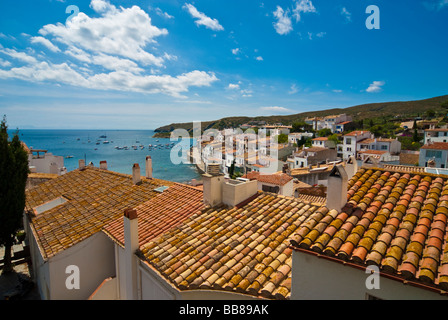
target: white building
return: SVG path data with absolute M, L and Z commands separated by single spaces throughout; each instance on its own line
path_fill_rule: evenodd
M 424 144 L 428 144 L 432 142 L 448 142 L 448 129 L 446 128 L 440 128 L 438 129 L 428 129 L 424 131 Z
M 366 139 L 373 139 L 373 134 L 369 131 L 354 131 L 343 136 L 343 144 L 338 146 L 338 152 L 342 158 L 342 159 L 346 160 L 352 156 L 357 156 L 357 152 L 359 149 L 359 142 Z

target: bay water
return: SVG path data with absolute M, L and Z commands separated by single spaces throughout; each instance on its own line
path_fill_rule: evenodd
M 147 155 L 151 155 L 152 161 L 154 178 L 162 179 L 177 182 L 185 183 L 194 179 L 202 179 L 194 164 L 174 164 L 170 159 L 170 154 L 172 150 L 172 146 L 178 143 L 167 138 L 153 138 L 154 131 L 150 130 L 59 130 L 33 129 L 19 129 L 19 137 L 29 148 L 46 150 L 54 155 L 64 157 L 64 166 L 70 171 L 77 169 L 79 159 L 85 159 L 87 165 L 91 162 L 98 168 L 101 160 L 107 161 L 109 170 L 121 173 L 132 174 L 132 167 L 134 163 L 139 163 L 141 170 L 141 174 L 145 176 L 145 160 Z M 10 138 L 15 130 L 10 130 Z

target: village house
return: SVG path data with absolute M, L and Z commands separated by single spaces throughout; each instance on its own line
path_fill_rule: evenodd
M 419 166 L 426 167 L 444 168 L 448 168 L 448 143 L 444 142 L 431 142 L 421 147 L 419 157 Z
M 369 131 L 353 131 L 343 136 L 343 144 L 338 146 L 338 156 L 345 160 L 353 156 L 357 157 L 358 143 L 365 139 L 373 139 L 373 134 Z
M 338 131 L 343 130 L 343 126 L 346 125 L 352 121 L 351 117 L 345 114 L 341 114 L 337 115 L 333 115 L 322 117 L 305 118 L 305 123 L 312 126 L 312 128 L 316 131 L 323 129 L 330 129 L 332 133 L 336 133 Z
M 28 158 L 29 168 L 31 173 L 37 173 L 52 174 L 61 175 L 66 173 L 67 171 L 64 165 L 64 156 L 56 156 L 47 151 L 49 150 L 28 148 L 25 143 L 22 142 L 25 150 L 28 154 Z
M 425 144 L 429 144 L 432 142 L 442 142 L 447 143 L 448 141 L 448 129 L 446 128 L 437 128 L 432 129 L 426 129 L 424 132 L 424 142 Z
M 297 152 L 293 153 L 293 155 L 289 157 L 287 161 L 291 169 L 304 168 L 311 166 L 313 166 L 318 164 L 325 163 L 337 160 L 337 150 L 323 147 L 311 147 L 309 148 L 305 148 Z
M 328 139 L 328 137 L 320 137 L 312 139 L 312 145 L 313 147 L 330 148 L 334 149 L 336 147 L 336 143 L 333 141 Z
M 429 174 L 401 166 L 405 170 L 392 171 L 388 169 L 372 168 L 360 168 L 351 179 L 342 166 L 336 166 L 331 173 L 328 182 L 328 189 L 334 193 L 328 195 L 326 206 L 316 210 L 307 222 L 301 225 L 291 240 L 293 250 L 291 299 L 349 299 L 353 300 L 374 299 L 430 299 L 435 300 L 448 298 L 448 253 L 446 245 L 446 238 L 448 207 L 448 177 Z
M 294 187 L 293 178 L 287 174 L 281 172 L 274 174 L 262 174 L 254 171 L 246 174 L 242 177 L 243 179 L 256 180 L 258 183 L 258 190 L 269 192 L 285 196 L 292 197 L 294 194 Z
M 68 173 L 42 183 L 27 190 L 24 224 L 28 240 L 33 268 L 33 275 L 42 299 L 87 299 L 93 291 L 104 279 L 115 275 L 114 258 L 114 248 L 106 236 L 100 232 L 102 227 L 115 218 L 122 215 L 124 209 L 136 206 L 158 195 L 157 188 L 172 186 L 172 182 L 152 178 L 152 159 L 148 156 L 146 160 L 146 172 L 143 178 L 140 173 L 140 168 L 138 164 L 133 165 L 133 175 L 120 174 L 107 169 L 107 162 L 102 161 L 99 168 L 85 165 L 84 160 L 79 160 L 79 168 Z M 68 266 L 76 266 L 80 271 L 80 288 L 76 290 L 69 290 L 66 285 L 67 271 Z

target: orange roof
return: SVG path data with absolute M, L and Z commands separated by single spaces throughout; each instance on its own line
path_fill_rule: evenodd
M 302 226 L 297 230 L 291 244 L 298 250 L 312 254 L 319 254 L 320 258 L 331 257 L 332 261 L 348 262 L 362 268 L 372 265 L 379 267 L 382 273 L 391 275 L 398 280 L 446 295 L 448 287 L 448 247 L 447 243 L 448 191 L 448 177 L 414 172 L 406 173 L 374 168 L 361 168 L 348 182 L 347 203 L 340 211 L 332 210 Z
M 434 142 L 430 144 L 427 144 L 421 147 L 421 149 L 429 149 L 444 150 L 448 150 L 448 143 L 442 142 Z
M 312 139 L 312 141 L 327 141 L 328 139 L 328 137 L 319 137 Z
M 355 131 L 348 133 L 344 136 L 354 136 L 361 135 L 367 133 L 371 133 L 368 131 Z
M 261 174 L 258 172 L 250 172 L 245 175 L 242 177 L 252 180 L 257 180 L 261 182 L 264 182 L 277 185 L 284 185 L 290 181 L 294 178 L 284 173 L 274 174 Z
M 26 207 L 30 220 L 30 226 L 35 237 L 42 256 L 45 260 L 84 240 L 100 231 L 102 227 L 114 219 L 122 216 L 125 209 L 134 207 L 160 194 L 153 189 L 163 186 L 172 186 L 173 182 L 155 179 L 147 179 L 142 176 L 142 183 L 137 185 L 132 183 L 132 176 L 93 167 L 87 167 L 83 170 L 75 170 L 40 184 L 26 191 Z M 59 199 L 66 199 L 58 205 L 36 215 L 34 209 L 42 205 Z
M 138 226 L 139 246 L 143 245 L 174 227 L 181 224 L 186 219 L 195 214 L 200 214 L 200 210 L 205 208 L 203 201 L 203 192 L 198 188 L 178 183 L 176 183 L 159 195 L 155 196 L 150 200 L 136 207 L 138 222 Z M 121 216 L 111 222 L 103 228 L 103 231 L 122 246 L 124 246 L 123 216 Z
M 328 210 L 320 211 L 321 204 L 316 205 L 293 198 L 264 193 L 258 193 L 256 197 L 240 207 L 219 206 L 202 210 L 201 215 L 194 215 L 177 227 L 141 248 L 139 257 L 147 263 L 180 290 L 217 290 L 243 294 L 271 299 L 289 299 L 291 290 L 292 249 L 288 248 L 290 239 L 301 224 L 305 224 L 310 216 L 317 212 L 324 216 Z

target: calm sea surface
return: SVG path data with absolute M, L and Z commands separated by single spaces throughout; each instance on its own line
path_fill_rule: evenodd
M 107 160 L 109 170 L 131 175 L 133 163 L 139 163 L 141 170 L 141 174 L 145 175 L 145 159 L 148 154 L 152 157 L 153 177 L 178 182 L 187 182 L 193 179 L 201 179 L 195 165 L 182 164 L 176 165 L 170 161 L 170 153 L 172 149 L 165 145 L 171 143 L 170 139 L 165 138 L 152 138 L 154 132 L 149 130 L 75 130 L 42 130 L 20 129 L 19 133 L 20 139 L 26 143 L 28 147 L 35 149 L 44 149 L 56 156 L 64 156 L 64 164 L 69 172 L 77 168 L 79 159 L 86 159 L 86 164 L 93 162 L 94 166 L 98 167 L 101 160 Z M 163 145 L 156 148 L 149 148 L 149 144 L 153 145 Z M 118 150 L 114 147 L 126 147 L 130 149 Z M 10 135 L 16 130 L 11 130 Z M 110 141 L 105 145 L 104 141 Z M 137 146 L 136 150 L 131 146 Z

